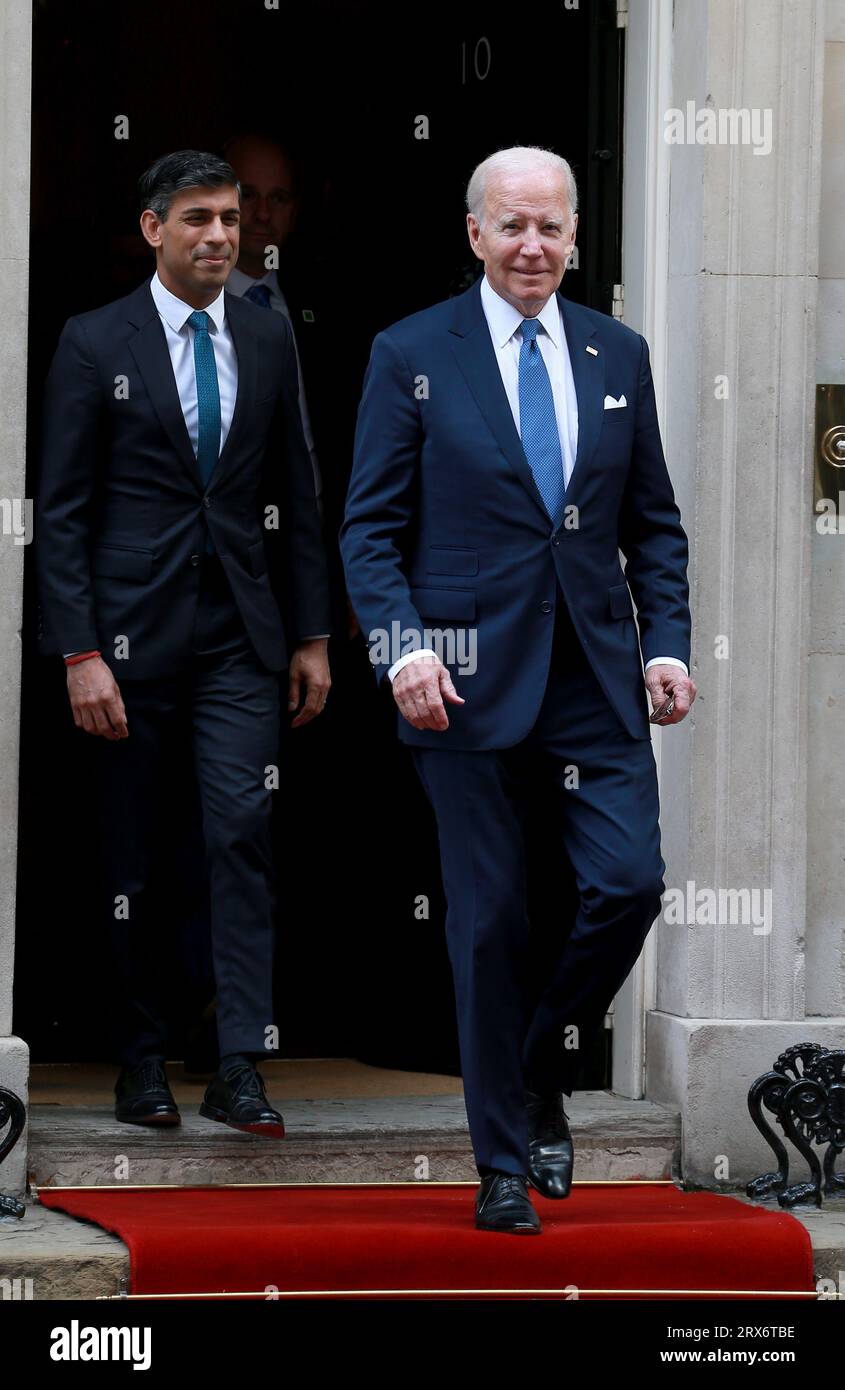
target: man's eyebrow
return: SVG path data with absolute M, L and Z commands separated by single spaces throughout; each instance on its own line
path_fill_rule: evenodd
M 524 218 L 525 214 L 520 212 L 507 212 L 498 215 L 495 219 L 499 224 L 510 220 L 519 220 Z M 565 219 L 557 216 L 547 216 L 542 218 L 542 222 L 551 223 L 555 225 L 562 226 Z
M 193 215 L 197 213 L 211 213 L 213 210 L 206 206 L 200 205 L 183 209 L 180 215 L 185 216 Z M 222 210 L 222 215 L 234 212 L 240 213 L 240 207 L 236 205 Z

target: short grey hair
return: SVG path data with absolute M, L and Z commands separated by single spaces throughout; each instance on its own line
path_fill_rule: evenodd
M 569 163 L 551 150 L 535 146 L 517 146 L 499 150 L 486 158 L 474 170 L 467 185 L 466 196 L 467 211 L 482 225 L 488 181 L 490 174 L 524 172 L 528 169 L 548 169 L 562 176 L 567 193 L 570 217 L 578 211 L 578 194 L 576 182 Z

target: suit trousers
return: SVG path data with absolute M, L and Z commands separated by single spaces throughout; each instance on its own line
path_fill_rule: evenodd
M 271 840 L 272 790 L 265 785 L 268 766 L 278 765 L 280 722 L 279 675 L 265 668 L 250 643 L 219 557 L 204 554 L 190 661 L 185 669 L 163 679 L 119 681 L 130 737 L 119 741 L 94 740 L 100 822 L 102 911 L 113 964 L 109 1012 L 115 1061 L 131 1067 L 144 1057 L 167 1055 L 163 976 L 177 954 L 173 943 L 162 940 L 155 910 L 157 823 L 170 794 L 174 766 L 183 776 L 185 741 L 190 743 L 199 792 L 211 909 L 211 934 L 220 1052 L 267 1053 L 265 1030 L 273 1024 L 272 985 L 276 899 Z
M 524 1092 L 572 1094 L 584 1048 L 603 1023 L 609 1005 L 632 968 L 660 908 L 665 867 L 660 850 L 656 769 L 650 739 L 633 739 L 613 711 L 586 658 L 558 586 L 553 645 L 547 683 L 537 720 L 526 738 L 510 748 L 488 751 L 412 748 L 414 762 L 437 820 L 443 883 L 447 903 L 446 936 L 454 982 L 461 1063 L 470 1136 L 478 1170 L 527 1174 L 528 1136 Z M 559 916 L 556 949 L 546 953 L 545 977 L 537 984 L 530 970 L 527 864 L 532 860 L 526 835 L 539 802 L 546 808 L 543 829 L 545 892 L 559 885 L 558 900 L 544 903 L 544 918 Z

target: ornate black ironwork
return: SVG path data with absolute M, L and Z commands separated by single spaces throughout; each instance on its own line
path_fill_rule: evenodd
M 823 1193 L 828 1196 L 845 1191 L 845 1174 L 835 1173 L 836 1158 L 845 1149 L 845 1049 L 827 1049 L 815 1042 L 791 1046 L 779 1056 L 771 1071 L 759 1077 L 749 1089 L 748 1105 L 752 1120 L 773 1151 L 778 1164 L 777 1171 L 762 1174 L 747 1184 L 746 1195 L 757 1199 L 775 1192 L 782 1208 L 809 1201 L 821 1207 Z M 783 1132 L 807 1162 L 811 1180 L 788 1185 L 789 1157 L 787 1149 L 764 1115 L 764 1108 L 772 1114 Z M 828 1147 L 821 1165 L 815 1147 L 826 1143 Z
M 23 1103 L 15 1093 L 0 1086 L 0 1131 L 9 1123 L 8 1132 L 0 1145 L 0 1166 L 14 1147 L 23 1131 L 25 1120 L 25 1108 Z M 11 1215 L 22 1218 L 26 1209 L 24 1204 L 13 1196 L 0 1193 L 0 1215 Z

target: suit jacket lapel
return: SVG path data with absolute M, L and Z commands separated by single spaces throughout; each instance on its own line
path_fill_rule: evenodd
M 178 456 L 196 487 L 201 489 L 202 485 L 196 460 L 185 423 L 163 327 L 147 281 L 131 297 L 128 315 L 129 322 L 138 329 L 129 344 L 153 407 Z
M 450 333 L 454 335 L 453 348 L 459 366 L 480 410 L 509 463 L 548 523 L 549 516 L 522 447 L 507 397 L 481 302 L 480 278 L 471 288 L 456 298 Z
M 586 351 L 588 346 L 593 347 L 597 330 L 581 306 L 564 298 L 558 290 L 557 297 L 563 316 L 565 335 L 571 363 L 578 405 L 578 432 L 576 456 L 573 469 L 565 495 L 567 503 L 571 503 L 576 489 L 582 482 L 596 447 L 603 421 L 603 409 L 605 390 L 605 364 L 603 348 L 599 346 L 596 353 Z
M 224 297 L 227 324 L 232 335 L 238 362 L 238 375 L 236 399 L 232 420 L 224 445 L 211 476 L 209 486 L 219 481 L 220 476 L 229 464 L 239 441 L 248 423 L 250 403 L 255 403 L 257 391 L 257 373 L 258 351 L 255 336 L 250 333 L 244 320 L 247 316 L 251 317 L 251 310 L 246 310 L 239 297 L 225 290 Z

